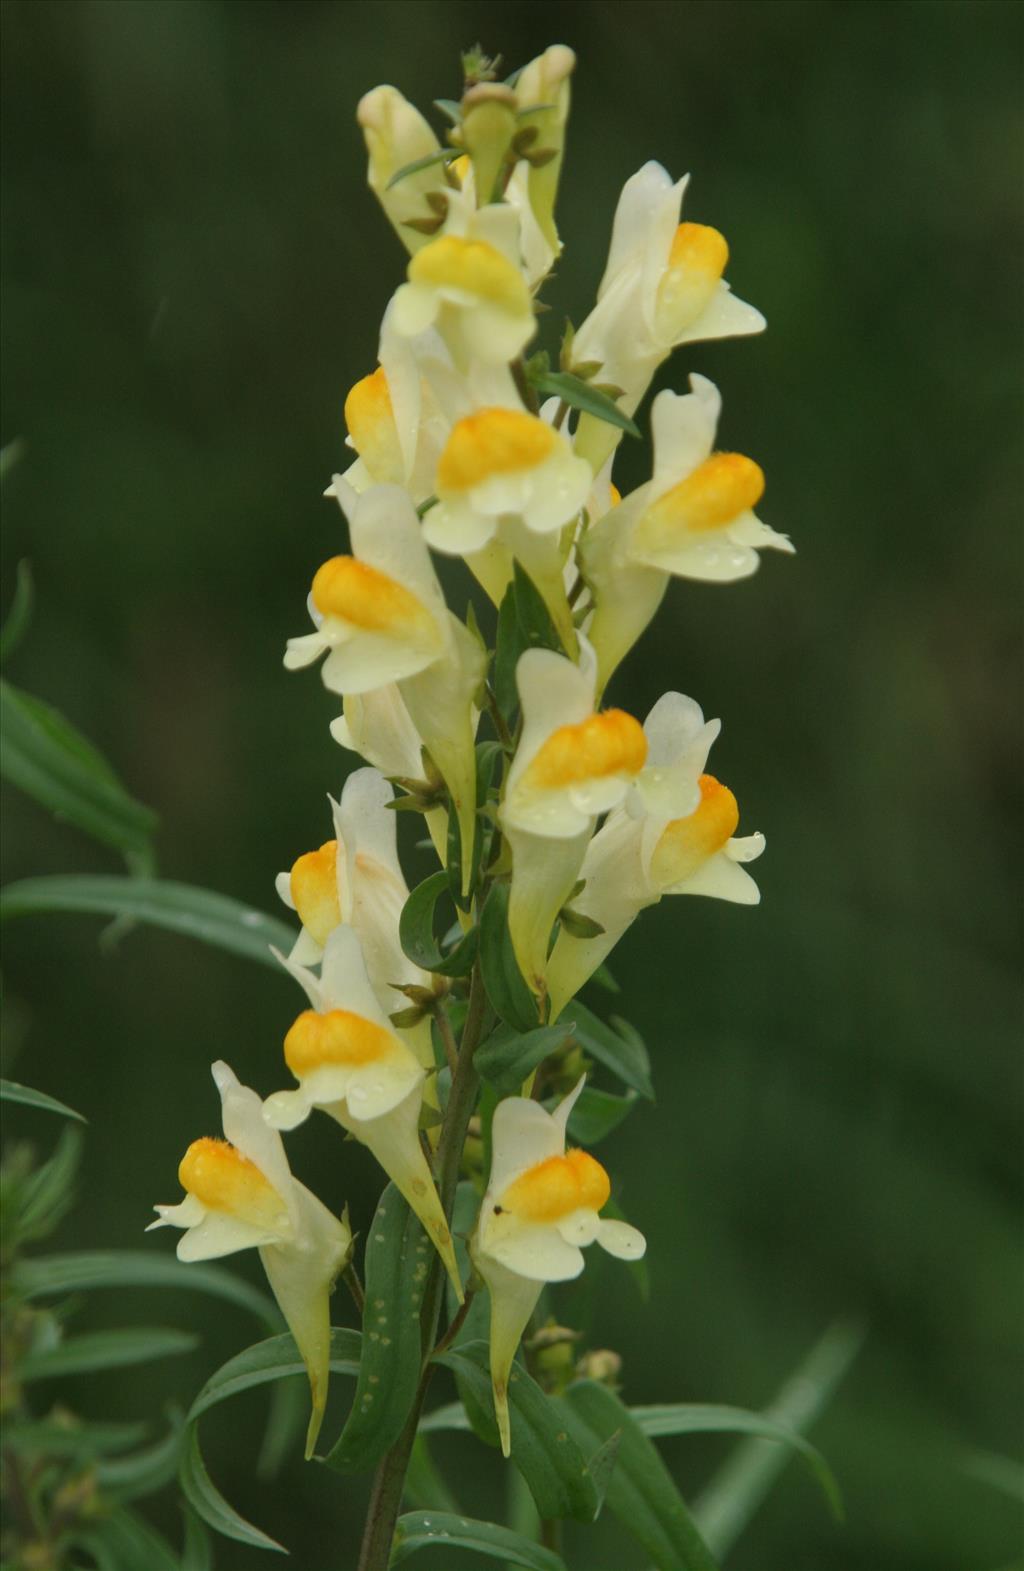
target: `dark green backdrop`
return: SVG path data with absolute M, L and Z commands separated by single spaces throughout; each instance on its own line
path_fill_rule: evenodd
M 73 717 L 161 816 L 161 871 L 273 908 L 272 874 L 327 834 L 324 798 L 348 765 L 325 729 L 335 709 L 315 677 L 282 672 L 283 639 L 303 629 L 310 572 L 339 545 L 338 518 L 319 493 L 343 457 L 342 397 L 374 363 L 376 326 L 403 259 L 367 192 L 354 103 L 381 79 L 422 103 L 458 92 L 457 49 L 479 37 L 514 65 L 559 39 L 580 54 L 560 227 L 569 244 L 551 299 L 580 320 L 599 277 L 618 187 L 649 156 L 693 177 L 686 213 L 728 234 L 733 287 L 768 315 L 765 338 L 697 348 L 672 363 L 673 384 L 698 367 L 724 388 L 723 443 L 757 457 L 769 475 L 764 518 L 793 535 L 800 553 L 729 589 L 680 582 L 611 696 L 642 714 L 666 686 L 688 691 L 725 724 L 714 767 L 740 796 L 744 828 L 768 834 L 757 912 L 697 900 L 667 902 L 624 942 L 615 966 L 654 1057 L 659 1098 L 603 1147 L 631 1215 L 649 1234 L 653 1300 L 646 1308 L 620 1275 L 604 1274 L 594 1340 L 624 1353 L 627 1397 L 763 1402 L 833 1315 L 866 1315 L 869 1344 L 818 1434 L 848 1495 L 847 1526 L 834 1526 L 806 1478 L 793 1468 L 732 1559 L 738 1571 L 996 1571 L 1020 1552 L 1020 1509 L 963 1468 L 966 1449 L 1013 1454 L 1020 1406 L 1019 1073 L 1015 984 L 1018 725 L 1020 8 L 1009 4 L 759 0 L 755 3 L 444 3 L 434 0 L 10 0 L 5 6 L 5 440 L 21 437 L 25 454 L 6 485 L 5 570 L 28 555 L 38 580 L 39 612 L 11 676 Z M 280 1040 L 296 1006 L 288 979 L 150 931 L 103 955 L 89 918 L 25 922 L 6 933 L 7 1066 L 90 1117 L 81 1205 L 63 1243 L 136 1245 L 153 1202 L 174 1200 L 180 1152 L 217 1122 L 207 1064 L 222 1053 L 264 1093 L 281 1083 Z M 208 1427 L 210 1465 L 231 1498 L 293 1547 L 297 1571 L 350 1566 L 363 1496 L 295 1463 L 276 1501 L 247 1483 L 257 1402 Z M 97 848 L 10 796 L 3 874 L 114 868 Z M 180 1317 L 205 1329 L 186 1389 L 250 1336 L 250 1326 L 198 1298 L 135 1298 L 90 1309 L 95 1323 Z M 294 1137 L 298 1169 L 365 1228 L 377 1178 L 324 1124 Z M 698 1438 L 667 1448 L 683 1486 L 697 1489 L 723 1448 Z M 158 1408 L 172 1384 L 166 1364 L 117 1391 L 117 1413 Z M 604 1523 L 587 1564 L 636 1571 L 642 1560 Z M 497 1501 L 497 1460 L 453 1440 L 463 1478 L 478 1463 L 482 1509 Z M 256 1553 L 224 1545 L 218 1565 L 249 1568 Z M 629 453 L 619 483 L 638 480 L 644 460 Z M 28 1113 L 11 1130 L 50 1137 Z

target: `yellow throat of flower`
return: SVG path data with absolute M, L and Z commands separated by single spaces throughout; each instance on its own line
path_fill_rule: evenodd
M 531 312 L 529 290 L 519 270 L 499 251 L 487 242 L 443 234 L 417 252 L 409 263 L 408 276 L 410 282 L 441 290 L 459 291 L 517 316 Z
M 647 755 L 647 739 L 639 722 L 623 710 L 612 709 L 589 717 L 579 723 L 560 727 L 546 740 L 524 774 L 523 785 L 529 789 L 549 790 L 563 788 L 600 778 L 637 775 L 644 765 Z
M 715 453 L 647 508 L 637 523 L 633 538 L 635 545 L 648 552 L 677 549 L 686 542 L 686 537 L 710 533 L 725 527 L 736 518 L 756 505 L 765 490 L 765 476 L 757 463 L 741 454 Z
M 355 384 L 346 398 L 344 409 L 345 422 L 355 449 L 375 482 L 401 484 L 404 478 L 404 466 L 387 379 L 382 366 Z
M 192 1143 L 179 1164 L 178 1175 L 181 1186 L 209 1209 L 227 1213 L 257 1228 L 278 1230 L 287 1219 L 286 1209 L 281 1197 L 257 1166 L 227 1141 L 206 1137 Z
M 602 1165 L 582 1149 L 571 1149 L 563 1156 L 554 1156 L 531 1167 L 514 1181 L 498 1199 L 500 1211 L 508 1212 L 523 1221 L 535 1223 L 554 1223 L 582 1208 L 600 1211 L 610 1196 L 610 1181 Z
M 285 1062 L 298 1080 L 314 1070 L 330 1066 L 356 1068 L 382 1060 L 394 1053 L 396 1041 L 391 1032 L 364 1017 L 349 1011 L 339 1009 L 323 1013 L 308 1009 L 298 1017 L 286 1035 L 284 1046 Z
M 717 290 L 729 258 L 728 246 L 723 236 L 712 227 L 693 223 L 681 223 L 675 232 L 666 269 L 658 286 L 656 312 L 659 332 L 670 339 L 685 331 L 706 309 Z
M 493 476 L 529 470 L 542 464 L 556 450 L 559 440 L 557 434 L 542 420 L 525 412 L 501 408 L 484 408 L 458 421 L 451 433 L 439 460 L 437 483 L 439 494 L 468 491 Z
M 338 842 L 332 839 L 322 845 L 319 849 L 300 856 L 293 865 L 290 876 L 290 892 L 296 910 L 303 924 L 318 944 L 323 945 L 331 931 L 341 922 L 341 916 L 337 877 Z
M 651 861 L 651 876 L 657 887 L 668 888 L 690 877 L 709 857 L 722 850 L 738 828 L 739 810 L 734 794 L 712 776 L 705 774 L 698 780 L 702 799 L 696 810 L 688 817 L 674 820 L 667 825 L 656 846 Z
M 405 638 L 437 634 L 434 619 L 416 596 L 392 578 L 357 558 L 342 555 L 331 558 L 320 567 L 313 580 L 312 591 L 313 603 L 322 615 L 338 618 L 361 630 Z

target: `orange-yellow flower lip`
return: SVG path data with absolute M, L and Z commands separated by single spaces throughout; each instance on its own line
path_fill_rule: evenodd
M 739 809 L 734 793 L 711 775 L 705 774 L 698 779 L 702 799 L 695 811 L 687 817 L 674 820 L 667 825 L 658 842 L 652 858 L 652 873 L 660 883 L 678 883 L 693 873 L 711 856 L 722 850 L 734 834 L 739 822 Z
M 545 421 L 523 411 L 496 407 L 482 409 L 456 422 L 440 458 L 436 480 L 439 494 L 468 491 L 494 476 L 514 473 L 535 468 L 548 459 L 558 446 L 559 437 Z
M 337 881 L 337 864 L 338 842 L 330 839 L 317 850 L 301 855 L 292 866 L 290 877 L 290 892 L 296 910 L 303 924 L 319 944 L 323 945 L 328 935 L 341 922 L 341 915 Z
M 178 1175 L 181 1186 L 209 1209 L 225 1212 L 258 1226 L 280 1225 L 285 1208 L 280 1196 L 257 1166 L 227 1141 L 205 1137 L 192 1142 L 179 1165 Z
M 708 533 L 724 527 L 740 515 L 756 506 L 764 492 L 765 478 L 760 466 L 744 455 L 723 452 L 714 454 L 647 508 L 637 525 L 637 539 L 651 546 L 678 544 L 681 535 Z
M 515 314 L 528 314 L 531 310 L 530 297 L 525 281 L 519 271 L 504 255 L 488 242 L 451 235 L 441 235 L 416 252 L 409 264 L 408 277 L 411 282 L 441 289 L 448 288 L 465 292 L 481 301 Z
M 498 1210 L 512 1214 L 520 1220 L 537 1223 L 555 1223 L 582 1208 L 600 1211 L 610 1196 L 610 1183 L 606 1171 L 588 1152 L 572 1148 L 563 1156 L 553 1156 L 533 1166 L 515 1180 L 498 1199 Z
M 340 554 L 321 565 L 314 578 L 312 588 L 313 603 L 322 615 L 338 618 L 364 631 L 405 637 L 436 633 L 436 625 L 432 616 L 416 596 L 391 577 L 359 559 Z
M 396 1040 L 388 1030 L 351 1011 L 336 1009 L 321 1014 L 313 1010 L 304 1011 L 295 1021 L 285 1037 L 284 1052 L 287 1065 L 298 1080 L 309 1072 L 328 1066 L 358 1068 L 390 1056 L 395 1050 Z
M 549 790 L 569 787 L 590 780 L 618 775 L 635 776 L 644 767 L 647 755 L 647 740 L 642 727 L 636 719 L 622 710 L 612 709 L 588 717 L 579 723 L 561 726 L 548 737 L 526 770 L 523 783 L 532 788 Z

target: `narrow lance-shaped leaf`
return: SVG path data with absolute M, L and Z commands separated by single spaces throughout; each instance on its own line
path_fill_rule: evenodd
M 295 940 L 295 931 L 284 923 L 227 896 L 193 886 L 162 880 L 109 876 L 59 875 L 22 880 L 6 886 L 0 894 L 0 919 L 56 912 L 73 912 L 127 917 L 169 930 L 262 963 L 279 972 L 280 966 L 271 953 L 271 945 L 287 953 Z
M 477 946 L 477 934 L 474 928 L 447 952 L 443 952 L 434 932 L 435 911 L 438 900 L 449 893 L 449 880 L 445 870 L 431 875 L 413 890 L 402 909 L 399 922 L 399 936 L 403 951 L 413 962 L 428 971 L 447 976 L 466 976 L 472 968 Z
M 773 1442 L 751 1438 L 743 1441 L 714 1476 L 695 1503 L 695 1514 L 706 1538 L 720 1556 L 727 1553 L 763 1501 L 790 1457 L 790 1452 Z M 825 1408 L 863 1343 L 864 1328 L 841 1321 L 829 1328 L 782 1387 L 775 1400 L 765 1411 L 765 1417 L 798 1433 L 806 1429 Z
M 272 1299 L 221 1267 L 207 1263 L 183 1263 L 175 1257 L 138 1250 L 117 1251 L 75 1251 L 19 1262 L 13 1277 L 12 1290 L 22 1299 L 56 1296 L 99 1288 L 148 1287 L 199 1291 L 231 1302 L 252 1313 L 268 1330 L 276 1330 L 282 1319 Z
M 422 1549 L 443 1547 L 446 1553 L 450 1550 L 465 1549 L 484 1557 L 490 1564 L 523 1567 L 528 1571 L 566 1571 L 564 1560 L 555 1553 L 497 1525 L 440 1512 L 418 1511 L 403 1514 L 396 1523 L 390 1566 L 397 1566 Z
M 567 1009 L 575 1023 L 574 1035 L 586 1053 L 609 1069 L 625 1084 L 646 1098 L 653 1099 L 653 1091 L 648 1054 L 640 1035 L 624 1021 L 616 1021 L 615 1027 L 602 1021 L 576 998 Z
M 5 737 L 0 763 L 4 777 L 55 814 L 112 848 L 137 856 L 148 851 L 157 820 L 155 814 L 129 796 L 104 758 L 66 719 L 50 706 L 0 679 L 0 726 Z
M 152 1445 L 132 1455 L 99 1462 L 96 1479 L 110 1499 L 123 1503 L 148 1496 L 161 1488 L 173 1478 L 177 1469 L 182 1433 L 182 1417 L 180 1410 L 172 1415 L 172 1422 L 166 1435 Z
M 509 885 L 500 883 L 492 886 L 485 903 L 480 923 L 480 962 L 486 991 L 492 1005 L 506 1023 L 521 1032 L 531 1031 L 538 1026 L 537 1004 L 515 961 L 508 925 Z
M 512 1414 L 512 1459 L 528 1484 L 542 1519 L 571 1517 L 582 1522 L 593 1521 L 599 1506 L 598 1490 L 580 1448 L 566 1430 L 563 1413 L 517 1361 L 514 1365 L 509 1383 L 509 1401 Z M 498 1444 L 497 1428 L 493 1421 L 488 1345 L 478 1340 L 440 1354 L 437 1360 L 459 1374 L 462 1390 L 471 1392 L 477 1407 L 486 1411 L 493 1424 L 493 1444 Z
M 587 1086 L 581 1094 L 570 1115 L 568 1126 L 569 1137 L 588 1147 L 597 1144 L 617 1128 L 639 1103 L 637 1093 L 632 1090 L 621 1096 Z
M 371 1471 L 402 1432 L 416 1395 L 423 1358 L 419 1312 L 432 1249 L 424 1229 L 392 1183 L 383 1192 L 369 1231 L 365 1257 L 365 1299 L 362 1347 L 357 1386 L 350 1415 L 341 1436 L 326 1458 L 328 1465 L 341 1472 Z
M 0 666 L 5 662 L 21 642 L 31 622 L 34 600 L 34 586 L 29 562 L 23 559 L 17 564 L 15 589 L 10 609 L 0 632 Z
M 223 1535 L 258 1548 L 283 1550 L 281 1545 L 239 1515 L 220 1494 L 205 1468 L 198 1440 L 198 1419 L 210 1408 L 253 1387 L 287 1378 L 306 1378 L 305 1366 L 290 1332 L 251 1346 L 224 1364 L 205 1384 L 189 1410 L 178 1478 L 186 1498 L 204 1522 Z M 361 1345 L 360 1333 L 347 1329 L 333 1328 L 331 1336 L 331 1372 L 353 1376 L 358 1374 Z
M 159 1358 L 187 1353 L 198 1345 L 198 1337 L 175 1328 L 133 1328 L 93 1332 L 70 1337 L 56 1346 L 27 1354 L 18 1365 L 19 1378 L 24 1382 L 59 1376 L 75 1375 L 151 1362 Z
M 616 427 L 636 438 L 641 438 L 640 430 L 630 416 L 626 414 L 608 394 L 592 384 L 568 372 L 556 372 L 546 371 L 534 377 L 533 384 L 539 394 L 558 397 L 571 407 L 591 415 Z
M 660 1571 L 718 1571 L 715 1560 L 651 1441 L 646 1437 L 625 1406 L 609 1388 L 586 1379 L 573 1384 L 559 1401 L 570 1429 L 581 1448 L 593 1452 L 617 1433 L 621 1434 L 616 1464 L 607 1485 L 606 1506 L 638 1541 Z
M 83 1115 L 47 1094 L 32 1088 L 7 1080 L 0 1080 L 0 1100 L 52 1112 L 61 1116 L 85 1122 Z
M 480 1075 L 504 1094 L 515 1094 L 528 1076 L 543 1060 L 561 1049 L 573 1032 L 572 1022 L 567 1022 L 520 1033 L 505 1025 L 500 1026 L 474 1055 L 474 1066 Z

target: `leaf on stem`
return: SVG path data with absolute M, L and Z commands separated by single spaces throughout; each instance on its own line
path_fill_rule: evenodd
M 279 970 L 271 945 L 287 953 L 295 940 L 295 931 L 284 923 L 222 894 L 189 885 L 162 880 L 99 875 L 60 875 L 22 880 L 7 885 L 0 894 L 0 919 L 56 912 L 74 912 L 128 917 L 187 936 Z
M 638 1033 L 624 1021 L 616 1020 L 614 1027 L 602 1021 L 577 999 L 568 1008 L 575 1021 L 575 1038 L 586 1053 L 612 1071 L 623 1083 L 650 1101 L 654 1096 L 650 1073 L 650 1063 L 646 1048 Z
M 18 1378 L 24 1382 L 59 1376 L 63 1377 L 147 1363 L 159 1358 L 191 1352 L 198 1344 L 198 1336 L 173 1328 L 132 1328 L 86 1333 L 68 1338 L 55 1346 L 27 1354 L 18 1365 Z
M 471 928 L 448 952 L 443 952 L 434 931 L 435 909 L 440 896 L 450 893 L 448 874 L 442 870 L 431 875 L 413 890 L 402 909 L 399 922 L 399 936 L 402 948 L 407 957 L 423 969 L 443 976 L 466 976 L 472 968 L 477 948 L 477 931 Z
M 279 1312 L 269 1297 L 215 1264 L 179 1262 L 175 1256 L 129 1250 L 71 1252 L 18 1262 L 11 1286 L 14 1293 L 24 1300 L 103 1288 L 144 1287 L 198 1291 L 226 1300 L 252 1313 L 263 1326 L 274 1332 L 282 1322 Z
M 362 1344 L 357 1386 L 349 1417 L 338 1441 L 325 1458 L 328 1465 L 342 1473 L 371 1471 L 401 1433 L 416 1397 L 422 1362 L 420 1308 L 432 1247 L 423 1228 L 393 1184 L 389 1183 L 380 1199 L 367 1239 L 365 1258 L 365 1297 Z
M 581 1449 L 592 1454 L 618 1433 L 620 1437 L 615 1468 L 607 1483 L 606 1504 L 628 1532 L 638 1540 L 660 1571 L 717 1571 L 717 1566 L 690 1513 L 654 1447 L 626 1407 L 610 1389 L 590 1380 L 575 1382 L 557 1402 L 562 1409 L 569 1428 Z
M 599 1492 L 581 1449 L 567 1431 L 563 1413 L 518 1362 L 514 1363 L 509 1384 L 509 1399 L 512 1416 L 512 1459 L 526 1481 L 542 1518 L 571 1518 L 584 1522 L 593 1521 L 599 1509 Z M 438 1355 L 436 1360 L 457 1372 L 463 1394 L 470 1393 L 475 1406 L 487 1415 L 490 1443 L 499 1443 L 493 1414 L 487 1342 L 475 1341 Z
M 546 371 L 532 378 L 533 384 L 539 394 L 549 396 L 557 396 L 572 407 L 617 427 L 633 437 L 640 438 L 641 432 L 631 417 L 620 408 L 613 398 L 592 384 L 569 372 L 561 371 L 556 372 Z
M 516 1095 L 526 1079 L 543 1060 L 561 1049 L 571 1037 L 574 1029 L 570 1021 L 551 1026 L 540 1027 L 522 1034 L 507 1025 L 501 1025 L 476 1052 L 473 1063 L 480 1075 L 490 1083 L 503 1095 Z
M 531 1032 L 539 1025 L 537 1003 L 518 967 L 512 946 L 508 923 L 509 884 L 495 883 L 489 891 L 480 921 L 479 957 L 486 993 L 493 1007 L 506 1024 L 521 1032 Z
M 494 1565 L 506 1564 L 524 1568 L 528 1571 L 567 1571 L 560 1556 L 503 1527 L 443 1512 L 417 1511 L 402 1515 L 396 1524 L 390 1566 L 397 1566 L 421 1549 L 443 1547 L 446 1552 L 451 1549 L 467 1549 L 483 1556 Z
M 619 1126 L 639 1102 L 638 1094 L 632 1090 L 621 1096 L 587 1086 L 580 1095 L 569 1117 L 568 1132 L 572 1139 L 586 1146 L 597 1144 Z

